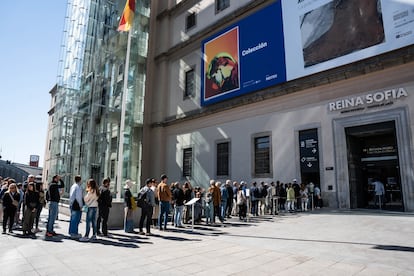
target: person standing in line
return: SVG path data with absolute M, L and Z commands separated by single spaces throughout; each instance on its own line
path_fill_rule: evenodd
M 23 200 L 24 194 L 25 194 L 27 190 L 28 184 L 34 181 L 35 180 L 35 176 L 31 174 L 27 176 L 27 178 L 22 184 L 20 183 L 17 184 L 18 189 L 21 196 L 21 197 L 18 208 L 16 212 L 17 219 L 16 217 L 15 222 L 17 224 L 18 224 L 20 219 L 20 210 L 22 214 L 24 214 L 26 206 L 24 205 Z M 22 185 L 19 185 L 20 184 Z
M 301 207 L 301 211 L 304 212 L 308 210 L 308 199 L 309 195 L 308 194 L 308 190 L 305 184 L 303 183 L 301 183 L 300 188 Z
M 234 181 L 233 184 L 233 188 L 232 186 L 233 192 L 233 203 L 231 213 L 231 215 L 236 216 L 239 214 L 237 202 L 237 193 L 239 189 L 239 185 L 237 181 Z
M 69 230 L 69 234 L 72 239 L 78 239 L 82 237 L 83 236 L 79 234 L 78 229 L 79 224 L 81 220 L 83 203 L 83 192 L 81 186 L 82 185 L 81 181 L 81 177 L 82 176 L 78 175 L 74 178 L 75 183 L 71 186 L 70 190 L 70 194 L 69 203 L 71 215 L 70 217 Z
M 98 186 L 95 180 L 93 179 L 89 179 L 87 183 L 86 191 L 87 193 L 84 198 L 84 201 L 88 209 L 86 217 L 86 231 L 84 237 L 80 238 L 79 241 L 89 241 L 90 226 L 92 225 L 93 233 L 91 240 L 96 240 L 97 228 L 96 219 L 98 204 L 98 199 L 100 194 Z
M 299 184 L 297 183 L 297 179 L 293 179 L 292 187 L 294 190 L 295 194 L 294 209 L 295 211 L 299 209 L 301 205 L 300 188 Z
M 141 209 L 141 217 L 139 223 L 139 234 L 144 235 L 142 234 L 148 235 L 146 236 L 151 235 L 151 233 L 150 229 L 153 210 L 153 208 L 155 205 L 155 195 L 152 189 L 151 188 L 155 180 L 151 179 L 147 179 L 146 182 L 146 186 L 145 186 L 141 189 L 139 193 L 143 195 L 145 194 L 145 203 L 146 203 Z M 144 220 L 146 223 L 146 233 L 143 232 Z
M 246 221 L 247 217 L 247 198 L 244 190 L 244 186 L 245 185 L 241 184 L 238 189 L 237 193 L 236 194 L 236 199 L 237 197 L 236 204 L 238 205 L 239 215 L 239 219 L 245 221 Z
M 193 189 L 190 183 L 189 181 L 185 182 L 183 187 L 184 197 L 184 203 L 186 203 L 190 201 L 195 195 L 194 194 Z M 186 224 L 188 223 L 191 216 L 191 206 L 187 205 L 185 205 L 184 208 L 183 219 Z
M 321 195 L 321 191 L 319 187 L 320 186 L 315 185 L 314 190 L 315 203 L 315 207 L 316 209 L 320 209 L 322 207 L 321 200 L 322 202 Z
M 295 203 L 296 199 L 295 194 L 295 190 L 293 188 L 291 183 L 288 183 L 288 187 L 286 191 L 287 196 L 286 201 L 287 207 L 287 211 L 291 212 L 295 211 Z
M 285 184 L 281 182 L 280 184 L 279 193 L 279 209 L 282 210 L 286 211 L 286 206 L 287 188 L 287 184 Z
M 251 207 L 251 214 L 254 216 L 258 216 L 259 214 L 258 205 L 260 198 L 260 193 L 256 182 L 254 182 L 253 181 L 252 186 L 250 189 L 250 194 L 252 206 Z
M 266 208 L 265 203 L 267 195 L 267 185 L 264 181 L 260 182 L 258 189 L 259 191 L 259 195 L 258 210 L 260 215 L 264 215 L 265 214 L 265 210 Z
M 170 203 L 172 198 L 171 191 L 167 184 L 168 177 L 164 174 L 162 175 L 161 176 L 161 181 L 159 185 L 158 184 L 158 189 L 157 191 L 160 204 L 160 212 L 158 220 L 159 229 L 162 230 L 167 230 L 168 215 L 170 207 Z M 164 227 L 164 229 L 162 225 L 162 219 L 163 221 Z
M 214 212 L 213 197 L 215 182 L 215 180 L 210 180 L 210 186 L 207 191 L 205 197 L 205 210 L 206 224 L 213 224 L 214 220 Z
M 220 189 L 221 185 L 221 182 L 217 181 L 214 186 L 213 189 L 213 204 L 214 208 L 213 223 L 215 223 L 215 219 L 217 215 L 218 216 L 220 221 L 223 223 L 224 221 L 223 217 L 221 215 L 221 193 Z
M 49 203 L 49 210 L 46 235 L 47 237 L 51 237 L 57 235 L 57 234 L 54 230 L 54 224 L 57 217 L 58 210 L 58 206 L 60 199 L 60 189 L 65 186 L 64 185 L 60 175 L 57 175 L 53 176 L 52 181 L 49 185 L 46 198 L 48 199 Z
M 13 229 L 12 229 L 16 211 L 18 206 L 18 203 L 20 199 L 20 195 L 18 191 L 17 190 L 17 185 L 13 182 L 9 183 L 7 192 L 4 193 L 3 198 L 3 234 L 6 234 L 6 228 L 8 219 L 9 221 L 9 233 L 13 233 Z
M 173 210 L 172 211 L 171 218 L 171 225 L 174 226 L 175 220 L 175 200 L 174 200 L 172 195 L 173 193 L 173 191 L 175 187 L 175 183 L 173 182 L 172 182 L 169 187 L 171 194 L 171 200 L 169 210 Z M 168 213 L 169 215 L 169 211 L 168 210 Z
M 109 177 L 104 179 L 102 184 L 100 188 L 99 187 L 100 193 L 100 195 L 98 201 L 98 210 L 97 229 L 98 229 L 97 234 L 101 236 L 100 228 L 101 230 L 101 221 L 102 223 L 102 235 L 108 237 L 108 228 L 107 224 L 109 216 L 110 209 L 112 206 L 112 197 L 110 189 L 110 179 Z
M 229 197 L 227 188 L 225 184 L 224 185 L 220 184 L 219 188 L 220 188 L 221 199 L 220 212 L 221 217 L 222 217 L 224 221 L 226 217 L 227 204 Z
M 175 203 L 174 210 L 174 226 L 179 228 L 183 228 L 182 221 L 182 217 L 184 206 L 184 193 L 180 186 L 180 182 L 176 182 L 174 185 L 174 189 L 172 193 L 172 196 Z
M 23 234 L 24 236 L 33 235 L 35 234 L 32 231 L 34 220 L 36 216 L 36 212 L 39 204 L 39 195 L 37 191 L 36 193 L 35 186 L 35 182 L 31 182 L 27 184 L 27 189 L 24 196 L 24 205 L 26 206 L 25 211 L 23 215 L 23 228 L 22 226 Z
M 158 219 L 160 210 L 159 203 L 158 194 L 157 192 L 158 188 L 158 184 L 155 178 L 152 178 L 151 181 L 152 182 L 151 189 L 153 191 L 155 198 L 155 205 L 153 206 L 152 223 L 152 224 L 154 228 L 157 227 Z
M 128 179 L 125 183 L 124 190 L 125 188 L 124 197 L 124 211 L 125 215 L 124 220 L 124 231 L 127 233 L 133 233 L 134 231 L 134 226 L 133 215 L 134 209 L 137 207 L 132 205 L 132 200 L 136 201 L 135 200 L 130 190 L 135 183 Z
M 0 220 L 2 223 L 3 219 L 3 203 L 2 205 L 3 200 L 2 199 L 4 194 L 8 189 L 8 185 L 6 180 L 5 182 L 1 176 L 0 177 L 0 209 Z
M 231 215 L 233 207 L 233 201 L 234 195 L 233 191 L 232 182 L 231 180 L 226 180 L 226 186 L 225 184 L 227 191 L 228 198 L 227 201 L 226 210 L 225 214 L 227 218 L 231 218 Z
M 21 182 L 20 182 L 15 185 L 17 185 L 17 189 L 20 195 L 20 198 L 18 207 L 16 211 L 14 222 L 14 226 L 13 229 L 19 228 L 18 227 L 19 225 L 23 225 L 23 221 L 24 211 L 22 211 L 21 213 L 22 208 L 24 210 L 25 206 L 24 199 L 25 192 L 23 190 L 23 186 Z M 26 186 L 27 188 L 27 185 Z
M 43 183 L 40 175 L 39 175 L 35 177 L 35 188 L 39 195 L 39 204 L 36 212 L 35 223 L 35 229 L 34 231 L 35 233 L 42 232 L 39 228 L 40 217 L 42 209 L 46 206 L 46 202 L 45 193 L 43 187 Z

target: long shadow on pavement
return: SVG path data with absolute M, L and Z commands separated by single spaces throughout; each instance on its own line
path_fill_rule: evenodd
M 255 236 L 240 235 L 234 234 L 226 234 L 229 236 L 245 238 L 266 239 L 280 240 L 289 241 L 308 242 L 317 243 L 326 243 L 347 244 L 369 246 L 371 246 L 373 250 L 374 249 L 386 250 L 401 251 L 410 252 L 414 252 L 414 248 L 413 247 L 409 247 L 394 245 L 382 245 L 370 243 L 356 242 L 341 241 L 325 240 L 300 239 L 296 238 L 281 238 L 277 237 Z

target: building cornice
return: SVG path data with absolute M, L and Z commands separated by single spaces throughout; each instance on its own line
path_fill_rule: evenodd
M 179 52 L 183 49 L 188 49 L 188 47 L 196 48 L 200 46 L 201 40 L 231 24 L 235 22 L 236 19 L 240 19 L 241 16 L 246 16 L 257 9 L 260 6 L 272 3 L 276 1 L 262 0 L 256 0 L 249 3 L 235 11 L 231 14 L 217 21 L 212 25 L 207 27 L 199 32 L 191 36 L 186 40 L 172 47 L 167 51 L 159 54 L 154 57 L 155 62 L 158 62 L 175 54 Z M 186 4 L 199 1 L 184 1 L 185 3 L 182 2 L 170 10 L 168 10 L 158 15 L 157 18 L 159 20 L 163 17 L 172 15 L 176 13 L 176 9 L 181 8 L 181 4 Z
M 207 116 L 234 108 L 250 104 L 261 102 L 270 99 L 312 88 L 354 78 L 390 68 L 396 66 L 414 62 L 414 44 L 400 49 L 379 55 L 363 60 L 304 77 L 280 84 L 255 92 L 214 104 L 196 109 L 186 113 L 165 118 L 163 122 L 155 122 L 150 125 L 154 128 L 161 127 L 165 127 Z

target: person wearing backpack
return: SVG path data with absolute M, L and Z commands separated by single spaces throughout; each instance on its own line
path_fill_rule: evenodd
M 151 187 L 155 181 L 156 180 L 154 180 L 150 178 L 146 180 L 146 186 L 145 186 L 140 190 L 139 195 L 138 202 L 141 198 L 145 202 L 143 206 L 142 204 L 141 211 L 141 217 L 139 223 L 139 234 L 144 235 L 151 235 L 150 228 L 151 224 L 151 220 L 154 206 L 155 206 L 155 195 Z M 146 233 L 143 232 L 144 221 L 146 221 Z

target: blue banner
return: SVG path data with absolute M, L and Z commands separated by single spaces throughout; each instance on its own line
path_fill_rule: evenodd
M 202 78 L 201 91 L 201 105 L 206 105 L 224 100 L 269 87 L 286 81 L 286 73 L 284 41 L 281 5 L 281 0 L 255 13 L 209 38 L 202 42 L 202 59 L 201 74 Z

